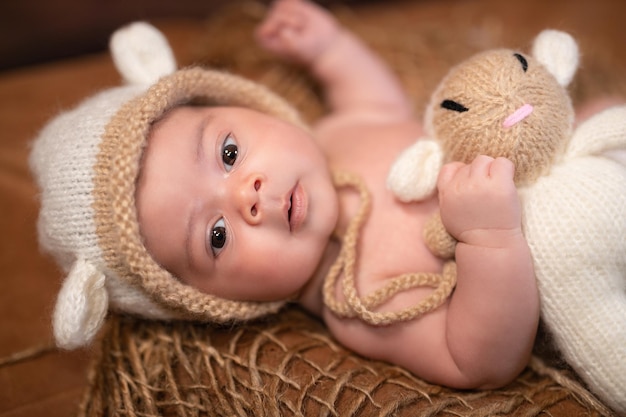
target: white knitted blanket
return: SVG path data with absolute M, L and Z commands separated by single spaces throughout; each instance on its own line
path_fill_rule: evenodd
M 626 165 L 606 156 L 606 152 L 618 149 L 626 150 L 626 106 L 606 110 L 579 126 L 575 132 L 564 159 L 554 167 L 550 174 L 541 178 L 529 188 L 520 190 L 523 199 L 525 235 L 532 251 L 542 304 L 542 316 L 564 357 L 599 397 L 620 413 L 626 413 Z

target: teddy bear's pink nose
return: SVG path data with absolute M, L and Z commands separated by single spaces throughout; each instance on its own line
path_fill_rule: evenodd
M 519 108 L 505 119 L 503 123 L 503 127 L 507 128 L 511 127 L 523 120 L 530 115 L 533 111 L 533 106 L 529 104 L 525 104 Z

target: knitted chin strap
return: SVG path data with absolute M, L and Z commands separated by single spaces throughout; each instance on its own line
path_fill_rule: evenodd
M 443 273 L 409 273 L 400 275 L 390 280 L 386 285 L 362 298 L 356 290 L 357 248 L 359 233 L 369 214 L 371 205 L 371 199 L 370 194 L 362 179 L 354 174 L 342 173 L 334 173 L 333 180 L 337 188 L 352 187 L 356 189 L 360 196 L 360 206 L 355 216 L 351 219 L 346 232 L 342 239 L 342 246 L 337 259 L 330 269 L 325 279 L 323 290 L 324 304 L 339 317 L 350 318 L 358 317 L 369 324 L 380 326 L 415 319 L 439 307 L 448 298 L 456 284 L 456 265 L 455 261 L 449 261 L 444 264 Z M 377 307 L 388 301 L 399 292 L 423 286 L 435 288 L 429 296 L 412 306 L 398 311 L 384 312 L 372 311 Z M 338 278 L 343 273 L 341 284 L 345 302 L 338 301 L 336 294 L 336 285 Z

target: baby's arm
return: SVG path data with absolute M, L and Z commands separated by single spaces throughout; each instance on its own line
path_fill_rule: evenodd
M 388 67 L 363 43 L 351 33 L 340 25 L 329 12 L 314 4 L 301 0 L 276 0 L 270 9 L 266 18 L 257 31 L 257 39 L 264 48 L 284 58 L 290 59 L 304 64 L 323 86 L 332 116 L 366 114 L 371 119 L 405 119 L 412 116 L 412 106 L 400 83 Z
M 442 221 L 451 235 L 459 241 L 456 251 L 458 282 L 450 302 L 446 327 L 448 348 L 463 375 L 483 377 L 488 386 L 506 383 L 523 369 L 530 355 L 539 319 L 539 300 L 530 250 L 522 233 L 521 220 L 521 204 L 513 181 L 514 167 L 508 159 L 480 156 L 468 165 L 456 163 L 446 165 L 441 171 L 438 182 Z

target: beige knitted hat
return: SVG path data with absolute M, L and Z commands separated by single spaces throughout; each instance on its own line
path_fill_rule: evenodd
M 42 131 L 33 146 L 30 163 L 41 191 L 41 207 L 38 225 L 39 238 L 42 248 L 53 255 L 68 275 L 59 294 L 53 317 L 54 333 L 58 346 L 70 349 L 89 343 L 102 324 L 109 308 L 149 318 L 203 320 L 220 323 L 250 319 L 278 310 L 285 302 L 256 303 L 220 299 L 183 284 L 156 263 L 144 247 L 140 234 L 135 205 L 135 183 L 138 176 L 141 157 L 152 124 L 172 108 L 183 103 L 231 105 L 251 108 L 299 125 L 303 125 L 296 111 L 284 101 L 260 85 L 223 72 L 194 68 L 177 71 L 172 52 L 163 35 L 152 26 L 139 22 L 118 30 L 111 39 L 110 49 L 117 68 L 126 81 L 126 85 L 102 92 L 52 120 Z

